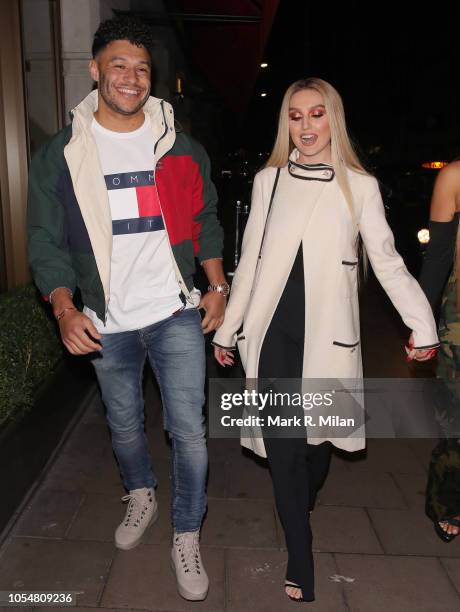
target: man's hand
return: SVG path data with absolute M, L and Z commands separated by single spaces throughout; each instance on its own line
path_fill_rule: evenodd
M 67 310 L 62 318 L 58 322 L 62 341 L 69 352 L 74 355 L 82 355 L 101 350 L 101 344 L 95 342 L 94 339 L 98 340 L 102 337 L 92 322 L 87 316 L 77 310 Z
M 65 287 L 59 287 L 50 293 L 50 299 L 53 309 L 53 314 L 57 318 L 62 341 L 65 346 L 70 353 L 76 355 L 81 355 L 101 350 L 101 345 L 93 340 L 100 340 L 101 336 L 92 322 L 88 317 L 77 310 L 72 300 L 72 293 L 70 289 Z
M 222 294 L 215 291 L 208 291 L 201 299 L 199 307 L 205 309 L 205 315 L 202 321 L 202 325 L 203 333 L 206 334 L 215 330 L 222 325 L 226 306 L 226 299 Z

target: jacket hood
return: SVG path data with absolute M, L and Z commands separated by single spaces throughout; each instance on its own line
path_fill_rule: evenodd
M 155 156 L 156 160 L 163 156 L 173 145 L 175 141 L 175 131 L 174 114 L 171 104 L 161 99 L 151 96 L 149 96 L 143 108 L 145 114 L 149 115 L 154 133 L 158 142 L 158 149 Z M 71 110 L 72 122 L 72 138 L 77 138 L 90 132 L 92 122 L 98 107 L 98 91 L 94 90 L 87 95 L 78 105 Z
M 71 116 L 73 120 L 82 121 L 85 126 L 91 123 L 94 114 L 98 108 L 98 90 L 96 89 L 92 91 L 70 111 Z M 143 108 L 144 112 L 151 114 L 160 106 L 162 102 L 170 106 L 170 105 L 161 99 L 149 96 Z

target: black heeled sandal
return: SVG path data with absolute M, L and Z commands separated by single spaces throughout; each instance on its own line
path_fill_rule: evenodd
M 314 601 L 314 597 L 313 599 L 307 599 L 303 597 L 297 598 L 290 595 L 286 592 L 286 596 L 292 601 L 300 603 L 305 602 L 310 602 Z M 285 580 L 285 585 L 284 583 L 285 588 L 288 587 L 296 588 L 300 590 L 302 590 L 300 586 L 299 585 L 288 580 Z
M 445 521 L 437 521 L 433 523 L 435 531 L 439 538 L 444 542 L 448 543 L 455 539 L 460 533 L 460 519 L 452 518 Z M 447 523 L 448 525 L 455 526 L 459 528 L 459 533 L 455 534 L 449 534 L 441 527 L 440 522 Z

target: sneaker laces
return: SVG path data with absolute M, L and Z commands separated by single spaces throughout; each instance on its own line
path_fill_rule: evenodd
M 199 531 L 195 532 L 176 534 L 174 538 L 174 541 L 184 573 L 194 573 L 200 575 L 201 573 L 201 561 L 199 543 Z
M 136 528 L 139 527 L 141 522 L 145 516 L 148 507 L 139 496 L 134 493 L 127 494 L 121 498 L 124 503 L 128 502 L 128 507 L 122 524 L 126 527 L 132 527 Z M 152 500 L 150 493 L 149 492 L 148 497 L 150 504 Z

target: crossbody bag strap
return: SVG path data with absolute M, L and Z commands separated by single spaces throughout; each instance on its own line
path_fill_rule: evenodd
M 273 202 L 275 193 L 279 178 L 281 169 L 277 168 L 276 176 L 275 179 L 272 190 L 268 209 L 265 221 L 263 233 L 261 241 L 260 249 L 259 250 L 258 259 L 260 259 L 265 237 L 268 221 Z

